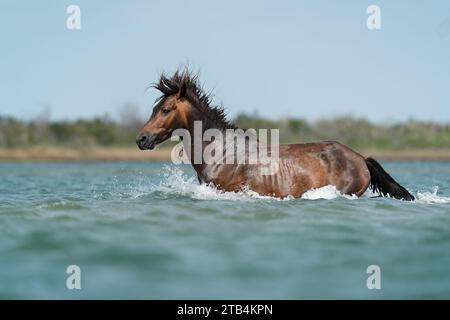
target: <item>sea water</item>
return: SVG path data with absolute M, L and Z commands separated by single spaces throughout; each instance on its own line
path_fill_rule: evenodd
M 382 162 L 385 169 L 414 194 L 418 201 L 406 202 L 388 198 L 374 198 L 370 191 L 360 198 L 340 195 L 334 187 L 330 186 L 307 192 L 302 199 L 262 197 L 250 191 L 241 193 L 222 192 L 206 185 L 199 185 L 192 169 L 186 165 L 179 166 L 161 162 L 0 163 L 0 298 L 52 298 L 75 299 L 83 298 L 202 299 L 228 298 L 239 299 L 369 298 L 450 298 L 450 162 Z M 78 265 L 81 289 L 69 289 L 67 267 Z M 380 289 L 369 289 L 367 268 L 374 265 L 379 267 Z

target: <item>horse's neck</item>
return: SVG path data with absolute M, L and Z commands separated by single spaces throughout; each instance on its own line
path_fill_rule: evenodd
M 223 164 L 212 163 L 212 164 L 207 161 L 205 161 L 204 154 L 206 147 L 211 148 L 220 149 L 218 144 L 222 142 L 222 151 L 225 153 L 230 146 L 228 146 L 222 141 L 220 142 L 213 139 L 213 141 L 204 141 L 205 131 L 209 129 L 219 130 L 225 139 L 226 133 L 226 129 L 222 128 L 218 125 L 212 122 L 204 122 L 205 126 L 201 129 L 201 135 L 197 132 L 195 132 L 193 124 L 188 130 L 190 134 L 190 140 L 188 145 L 185 140 L 183 142 L 183 146 L 185 150 L 190 152 L 188 157 L 194 169 L 197 173 L 200 179 L 204 181 L 210 181 L 212 177 L 209 176 L 209 173 L 213 171 L 212 169 L 222 165 Z
M 219 176 L 217 176 L 225 166 L 227 171 L 244 164 L 251 163 L 251 158 L 254 162 L 258 158 L 259 144 L 256 135 L 251 134 L 253 143 L 245 138 L 249 138 L 243 130 L 227 132 L 227 129 L 209 128 L 210 129 L 216 129 L 216 134 L 220 135 L 220 138 L 214 135 L 214 139 L 205 136 L 206 128 L 202 133 L 200 138 L 198 133 L 191 134 L 190 146 L 187 144 L 184 145 L 186 151 L 189 147 L 190 150 L 189 158 L 193 167 L 197 173 L 200 179 L 207 182 L 213 181 Z
M 214 141 L 205 141 L 204 138 L 205 131 L 209 129 L 217 129 L 212 127 L 208 127 L 206 128 L 202 128 L 201 132 L 196 131 L 192 128 L 189 129 L 190 137 L 189 145 L 184 144 L 185 149 L 189 148 L 190 152 L 190 160 L 195 169 L 204 165 L 203 153 L 206 147 L 211 144 L 214 144 Z

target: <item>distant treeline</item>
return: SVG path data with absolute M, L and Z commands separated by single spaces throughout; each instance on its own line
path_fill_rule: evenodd
M 355 118 L 351 116 L 345 116 L 329 119 L 325 119 L 314 122 L 309 122 L 302 119 L 294 118 L 290 118 L 278 120 L 272 120 L 241 114 L 236 119 L 236 123 L 243 128 L 280 128 L 280 141 L 286 143 L 315 141 L 326 140 L 335 140 L 355 148 L 400 149 L 414 148 L 418 149 L 435 148 L 450 148 L 450 123 L 438 123 L 417 121 L 413 121 L 391 124 L 377 124 L 362 118 Z
M 450 124 L 444 124 L 415 121 L 393 124 L 376 124 L 364 119 L 354 118 L 349 116 L 311 122 L 296 118 L 291 118 L 275 120 L 252 116 L 247 114 L 241 114 L 233 120 L 241 128 L 267 129 L 276 128 L 280 129 L 280 140 L 284 143 L 302 142 L 324 140 L 336 140 L 356 148 L 396 149 L 417 148 L 450 148 Z M 75 148 L 94 146 L 133 146 L 136 135 L 145 121 L 136 117 L 124 115 L 117 121 L 107 116 L 86 120 L 62 121 L 52 121 L 41 119 L 23 121 L 9 117 L 0 117 L 0 147 L 7 148 L 34 146 L 57 146 Z

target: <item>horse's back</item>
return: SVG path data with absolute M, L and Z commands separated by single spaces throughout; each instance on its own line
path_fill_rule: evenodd
M 323 141 L 314 143 L 294 144 L 280 145 L 280 157 L 281 165 L 287 158 L 289 162 L 293 161 L 308 174 L 306 183 L 300 183 L 300 189 L 322 187 L 326 185 L 334 185 L 341 192 L 345 194 L 352 194 L 361 195 L 368 187 L 370 180 L 370 175 L 364 157 L 341 143 L 334 141 Z M 298 190 L 302 194 L 304 190 Z

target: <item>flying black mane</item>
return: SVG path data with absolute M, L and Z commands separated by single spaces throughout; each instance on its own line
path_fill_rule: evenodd
M 160 91 L 163 95 L 157 100 L 159 103 L 170 96 L 183 92 L 184 97 L 196 108 L 203 114 L 222 128 L 236 128 L 233 124 L 226 119 L 226 114 L 222 106 L 216 106 L 212 105 L 212 99 L 211 94 L 205 92 L 199 83 L 198 74 L 194 74 L 186 68 L 182 71 L 178 70 L 170 77 L 164 74 L 161 75 L 159 82 L 153 84 L 153 87 Z

